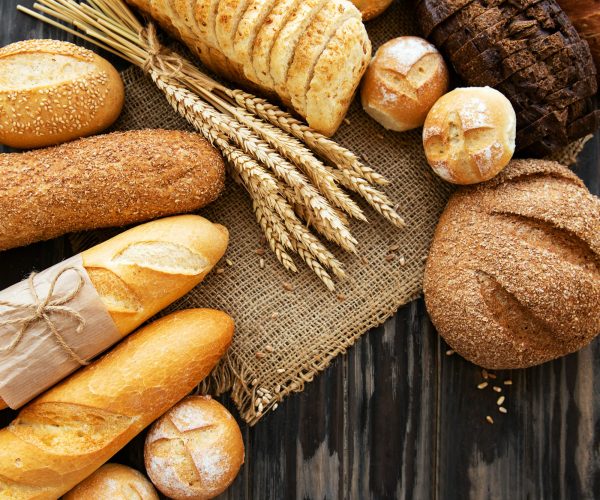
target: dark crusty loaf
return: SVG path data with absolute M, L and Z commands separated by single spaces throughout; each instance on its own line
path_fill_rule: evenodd
M 581 181 L 565 167 L 553 162 L 534 160 L 515 160 L 494 179 L 477 187 L 461 189 L 450 200 L 439 222 L 426 266 L 424 289 L 427 308 L 435 326 L 451 347 L 470 361 L 490 369 L 522 368 L 545 362 L 578 350 L 590 342 L 600 331 L 600 200 L 590 194 Z
M 198 134 L 179 131 L 155 130 L 143 130 L 115 133 L 87 138 L 50 148 L 23 153 L 0 154 L 0 251 L 61 235 L 73 231 L 128 224 L 168 215 L 193 211 L 216 199 L 224 187 L 225 169 L 223 159 L 215 149 Z

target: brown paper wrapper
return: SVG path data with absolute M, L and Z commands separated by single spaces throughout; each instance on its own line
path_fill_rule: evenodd
M 0 396 L 13 410 L 20 407 L 79 368 L 81 364 L 62 346 L 43 319 L 39 318 L 29 323 L 20 340 L 11 351 L 7 349 L 22 329 L 23 322 L 0 325 Z M 46 300 L 52 282 L 61 271 L 67 268 L 76 268 L 67 270 L 56 280 L 51 300 L 59 299 L 71 293 L 83 281 L 81 288 L 70 301 L 62 306 L 83 317 L 83 329 L 77 333 L 79 322 L 75 314 L 47 308 L 47 317 L 54 325 L 67 346 L 80 358 L 87 361 L 120 340 L 121 336 L 83 266 L 81 255 L 77 255 L 36 274 L 33 282 L 39 301 Z M 36 304 L 27 279 L 0 292 L 0 301 L 22 306 Z M 31 316 L 36 309 L 0 305 L 0 323 Z

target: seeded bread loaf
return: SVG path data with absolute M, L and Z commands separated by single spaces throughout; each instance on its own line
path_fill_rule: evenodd
M 477 187 L 461 189 L 451 197 L 437 227 L 425 270 L 424 293 L 428 311 L 438 331 L 453 349 L 472 362 L 490 369 L 522 368 L 542 363 L 581 349 L 600 333 L 600 200 L 592 195 L 571 171 L 557 163 L 537 160 L 515 160 L 495 178 Z
M 274 95 L 305 119 L 311 127 L 326 135 L 332 135 L 338 128 L 348 108 L 371 56 L 371 45 L 362 20 L 360 11 L 348 0 L 192 0 L 185 2 L 178 0 L 126 0 L 152 16 L 162 26 L 183 41 L 210 69 L 229 79 L 260 90 L 269 95 Z
M 124 100 L 124 88 L 119 74 L 111 64 L 91 51 L 70 43 L 54 40 L 27 40 L 8 45 L 0 49 L 0 143 L 17 148 L 34 148 L 56 144 L 100 132 L 112 124 L 121 112 Z
M 120 226 L 166 215 L 193 211 L 209 203 L 218 197 L 224 185 L 225 170 L 222 158 L 214 148 L 199 135 L 180 131 L 144 130 L 123 132 L 87 138 L 50 148 L 23 153 L 0 154 L 0 211 L 2 218 L 0 225 L 0 250 L 56 237 L 72 231 L 112 226 Z

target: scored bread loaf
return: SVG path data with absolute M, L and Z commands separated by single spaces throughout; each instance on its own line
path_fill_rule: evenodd
M 54 40 L 25 40 L 0 48 L 0 143 L 17 148 L 35 148 L 56 144 L 102 131 L 113 123 L 121 111 L 124 101 L 124 87 L 118 72 L 109 62 L 87 49 L 67 42 Z
M 0 498 L 23 499 L 41 498 L 56 499 L 94 472 L 147 426 L 185 396 L 211 371 L 230 345 L 234 327 L 233 320 L 224 312 L 208 309 L 197 309 L 176 312 L 140 329 L 95 363 L 82 369 L 26 406 L 7 428 L 0 430 Z
M 600 331 L 600 200 L 589 193 L 579 178 L 565 167 L 553 162 L 530 160 L 515 160 L 492 181 L 473 188 L 463 188 L 451 197 L 437 227 L 425 271 L 424 294 L 429 314 L 438 331 L 455 351 L 472 362 L 490 369 L 522 368 L 545 362 L 578 350 L 588 344 Z
M 204 206 L 216 199 L 224 187 L 225 169 L 223 159 L 214 148 L 199 135 L 180 131 L 154 130 L 140 130 L 115 133 L 82 139 L 55 147 L 23 153 L 0 154 L 0 212 L 2 219 L 0 226 L 0 251 L 59 236 L 73 231 L 129 224 L 167 215 L 192 211 Z
M 275 94 L 285 103 L 306 119 L 309 125 L 325 135 L 332 135 L 341 123 L 370 59 L 371 45 L 359 11 L 349 0 L 190 0 L 186 2 L 178 0 L 126 0 L 152 16 L 163 27 L 182 40 L 208 67 L 222 76 L 245 85 L 258 88 L 268 94 Z M 331 66 L 335 67 L 337 72 L 332 74 Z
M 198 285 L 225 253 L 228 243 L 228 232 L 226 228 L 195 215 L 183 215 L 161 219 L 137 226 L 81 253 L 84 268 L 121 335 L 127 335 L 141 324 Z M 0 410 L 6 406 L 0 397 Z

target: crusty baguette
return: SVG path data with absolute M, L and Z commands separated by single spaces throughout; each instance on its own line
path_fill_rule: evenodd
M 119 74 L 109 62 L 87 49 L 61 40 L 24 40 L 0 48 L 0 143 L 17 148 L 34 148 L 57 144 L 102 131 L 115 121 L 122 109 L 124 100 L 124 87 Z
M 196 309 L 176 312 L 147 326 L 130 336 L 100 360 L 78 372 L 25 407 L 11 424 L 0 432 L 0 498 L 23 499 L 56 499 L 95 471 L 148 425 L 185 396 L 209 373 L 226 351 L 231 341 L 234 327 L 232 319 L 223 312 L 206 309 Z
M 216 199 L 224 186 L 225 167 L 221 157 L 213 147 L 199 135 L 180 131 L 147 130 L 116 133 L 83 139 L 52 148 L 23 153 L 0 154 L 0 250 L 11 248 L 54 237 L 73 231 L 102 227 L 123 225 L 171 214 L 193 211 Z
M 203 62 L 207 67 L 224 77 L 248 87 L 257 88 L 267 95 L 274 95 L 306 119 L 309 125 L 325 135 L 332 135 L 338 127 L 349 106 L 371 56 L 371 46 L 358 9 L 348 0 L 215 0 L 130 0 L 126 0 L 155 18 L 160 24 L 182 40 Z M 328 50 L 328 62 L 337 68 L 343 68 L 333 79 L 329 68 L 315 62 L 334 32 L 341 50 Z M 331 14 L 333 2 L 357 22 L 345 24 L 345 30 L 337 29 L 344 20 L 340 15 L 322 15 L 317 23 L 316 18 L 325 6 Z M 291 81 L 292 89 L 287 86 L 289 68 L 296 59 Z M 321 109 L 324 96 L 331 96 L 325 110 Z M 314 91 L 309 93 L 309 85 Z M 193 12 L 194 23 L 190 18 Z
M 151 317 L 188 292 L 202 280 L 225 253 L 228 242 L 228 230 L 197 215 L 183 215 L 161 219 L 137 226 L 83 252 L 82 257 L 83 265 L 121 335 L 125 336 Z M 5 408 L 4 402 L 0 398 L 0 409 Z

